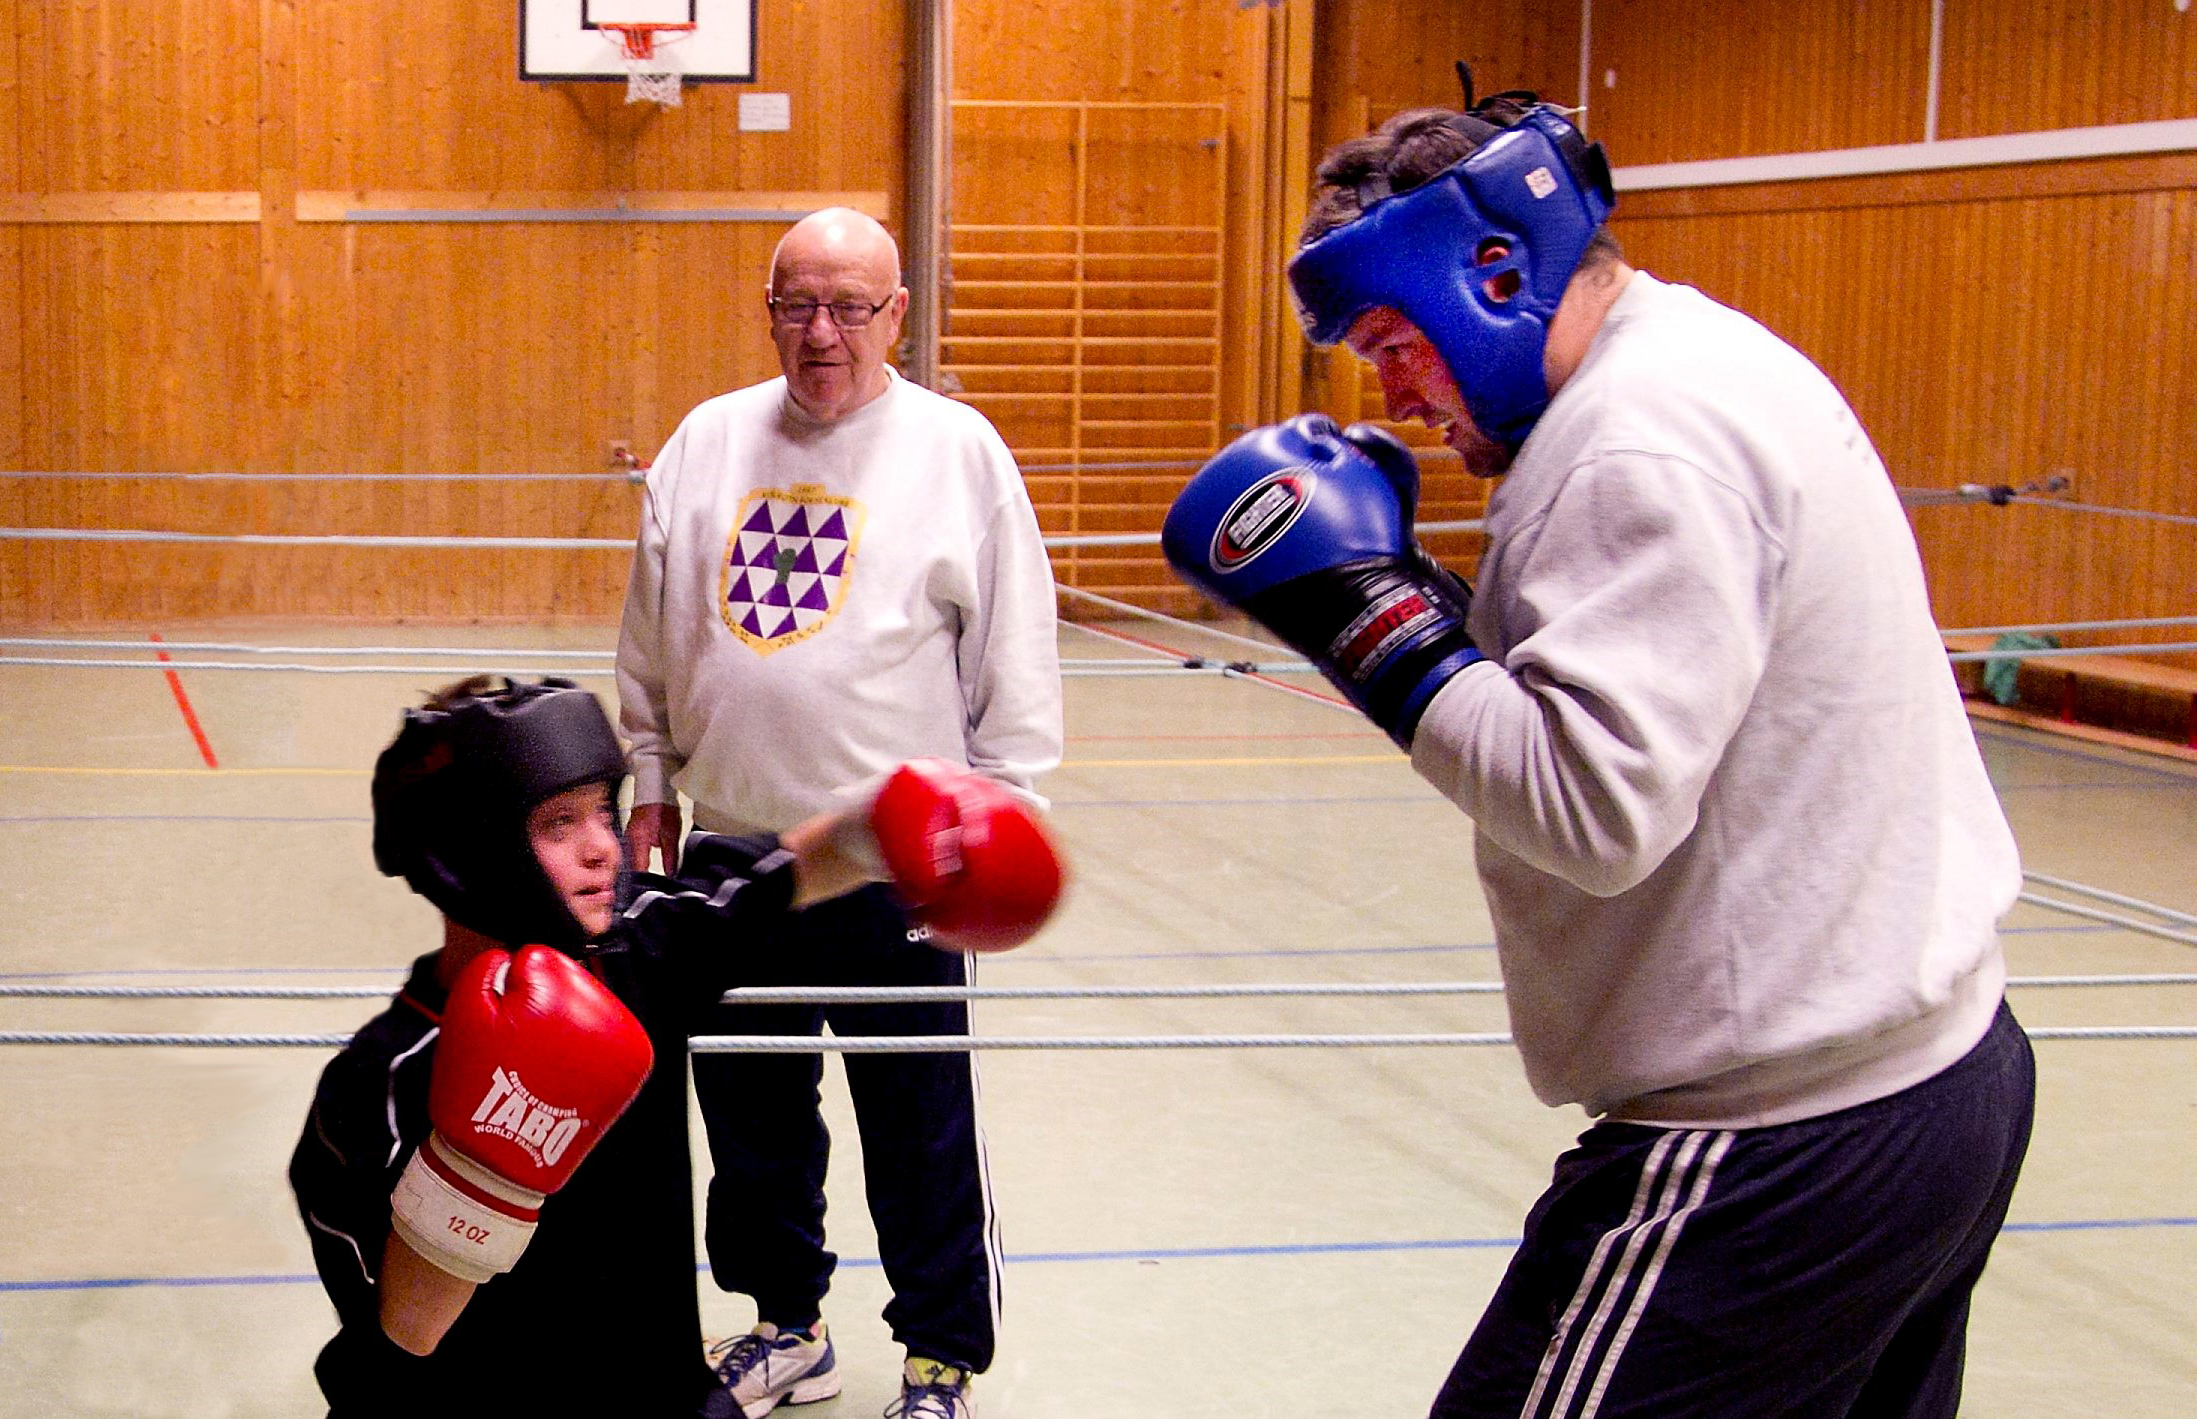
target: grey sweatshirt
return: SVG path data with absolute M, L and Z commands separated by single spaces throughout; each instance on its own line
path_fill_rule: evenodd
M 1693 291 L 1636 273 L 1495 493 L 1469 630 L 1490 660 L 1461 672 L 1434 698 L 1413 743 L 1413 767 L 1475 820 L 1477 866 L 1491 906 L 1512 1021 L 1531 1083 L 1544 1101 L 1655 1124 L 1743 1127 L 1810 1117 L 1888 1094 L 1942 1070 L 1981 1038 L 2004 992 L 1996 925 L 2020 886 L 2017 856 L 1936 635 L 1914 539 L 1881 462 L 1837 388 L 1803 356 L 1753 321 Z
M 671 802 L 675 783 L 696 802 L 698 824 L 722 832 L 782 831 L 832 803 L 834 790 L 866 781 L 913 756 L 966 764 L 1024 791 L 1060 761 L 1063 733 L 1053 580 L 1030 501 L 1008 449 L 981 413 L 893 376 L 885 393 L 832 423 L 817 423 L 790 398 L 782 378 L 714 398 L 692 410 L 652 464 L 616 660 L 622 727 L 630 740 L 636 803 Z

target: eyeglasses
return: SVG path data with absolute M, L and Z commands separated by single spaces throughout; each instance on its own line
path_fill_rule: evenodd
M 792 327 L 807 327 L 820 309 L 827 311 L 834 326 L 843 331 L 857 330 L 866 327 L 893 297 L 889 296 L 874 304 L 852 299 L 825 303 L 812 300 L 771 297 L 767 302 L 774 318 L 780 324 Z

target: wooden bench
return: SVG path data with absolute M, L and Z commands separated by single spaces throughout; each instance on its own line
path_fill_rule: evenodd
M 2096 654 L 2075 656 L 2020 656 L 2016 664 L 2037 675 L 2059 677 L 2058 719 L 2064 724 L 2077 724 L 2076 695 L 2078 686 L 2085 683 L 2156 690 L 2189 698 L 2188 741 L 2190 747 L 2197 750 L 2197 671 L 2114 655 Z M 1982 693 L 1981 672 L 1984 661 L 1956 662 L 1956 676 L 1964 694 L 1973 697 Z M 1943 639 L 1949 652 L 1975 652 L 1992 650 L 1991 636 L 1948 636 Z

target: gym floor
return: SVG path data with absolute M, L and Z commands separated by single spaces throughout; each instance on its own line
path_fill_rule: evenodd
M 1509 1046 L 995 1051 L 982 1056 L 985 1121 L 1009 1264 L 1000 1359 L 975 1392 L 986 1419 L 1422 1414 L 1507 1260 L 1524 1213 L 1584 1116 L 1536 1103 Z M 433 911 L 370 865 L 365 775 L 404 704 L 471 668 L 551 668 L 484 649 L 481 659 L 349 655 L 403 671 L 343 673 L 0 667 L 13 738 L 0 767 L 0 984 L 395 985 L 407 961 L 437 941 Z M 982 963 L 979 984 L 1050 986 L 1493 981 L 1497 970 L 1466 822 L 1355 716 L 1271 686 L 1190 673 L 1101 673 L 1169 664 L 1099 630 L 1066 627 L 1068 763 L 1045 784 L 1078 875 L 1062 918 L 1031 946 Z M 0 1109 L 14 1142 L 0 1152 L 0 1416 L 291 1416 L 320 1412 L 309 1363 L 333 1328 L 283 1176 L 325 1050 L 0 1044 Z M 2187 1141 L 2197 1129 L 2197 1041 L 2041 1040 L 2039 1124 L 2010 1222 L 1976 1300 L 1965 1413 L 1982 1416 L 2185 1416 L 2197 1387 L 2197 1207 Z M 2032 872 L 2197 914 L 2197 768 L 1981 723 L 1976 731 Z M 977 1031 L 1017 1036 L 1498 1032 L 1507 1024 L 1495 995 L 983 1002 Z M 877 1316 L 886 1296 L 860 1194 L 858 1148 L 836 1064 L 825 1075 L 835 1139 L 830 1240 L 843 1261 L 828 1307 L 848 1385 L 803 1419 L 877 1416 L 895 1392 L 899 1360 Z M 371 1001 L 0 999 L 0 1030 L 343 1032 L 376 1009 Z M 2190 945 L 2025 903 L 2004 938 L 2016 978 L 2191 972 Z M 436 630 L 160 626 L 178 663 L 256 657 L 182 650 L 176 642 L 601 650 L 604 629 Z M 2150 983 L 2013 990 L 2029 1026 L 2197 1024 L 2197 985 Z M 711 1332 L 745 1329 L 753 1315 L 699 1277 Z M 1178 649 L 1241 654 L 1182 629 L 1137 629 Z

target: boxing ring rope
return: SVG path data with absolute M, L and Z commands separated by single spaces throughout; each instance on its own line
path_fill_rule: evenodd
M 2011 659 L 2031 660 L 2053 658 L 2071 658 L 2137 651 L 2157 654 L 2197 652 L 2197 642 L 2131 642 L 2110 645 L 2029 649 L 2000 649 L 1948 652 L 1948 660 L 1955 663 Z
M 172 652 L 266 654 L 313 656 L 421 656 L 504 662 L 528 657 L 592 662 L 559 673 L 606 673 L 614 659 L 615 650 L 565 650 L 542 648 L 354 646 L 261 646 L 244 643 L 163 640 L 156 645 L 137 640 L 0 637 L 0 647 L 31 649 L 115 649 L 157 654 Z M 92 668 L 140 668 L 148 665 L 164 668 L 287 669 L 310 673 L 326 667 L 258 663 L 197 666 L 190 662 L 133 659 L 128 661 L 80 660 L 43 656 L 35 658 L 0 657 L 0 664 L 44 664 Z M 1080 658 L 1063 658 L 1059 663 L 1070 669 L 1132 665 L 1120 657 Z M 1290 661 L 1252 666 L 1261 673 L 1306 673 L 1316 669 L 1305 661 Z M 346 670 L 409 670 L 424 674 L 421 668 L 374 665 L 342 668 Z M 1158 657 L 1167 665 L 1185 669 L 1206 667 L 1181 665 L 1174 656 Z M 1246 642 L 1268 651 L 1281 648 L 1261 642 Z
M 0 666 L 41 666 L 83 669 L 143 669 L 320 674 L 448 674 L 451 667 L 382 664 L 330 665 L 269 661 L 226 661 L 0 655 Z M 1120 659 L 1065 662 L 1064 675 L 1133 675 L 1159 672 L 1203 672 L 1250 677 L 1263 674 L 1308 672 L 1316 668 L 1301 660 L 1274 662 L 1223 661 L 1141 645 L 1158 663 L 1146 668 Z M 463 658 L 497 665 L 497 673 L 529 675 L 608 675 L 610 652 L 506 651 L 431 648 L 410 653 Z M 1948 660 L 1955 663 L 2013 659 L 2028 660 L 2112 655 L 2135 651 L 2161 654 L 2197 652 L 2197 641 L 2180 642 L 2131 642 L 2095 646 L 1948 652 Z M 1147 611 L 1144 616 L 1160 623 L 1239 642 L 1273 653 L 1287 648 Z M 505 664 L 505 656 L 515 659 L 525 656 L 588 658 L 598 663 L 549 668 Z M 392 649 L 328 647 L 290 653 L 384 655 L 401 653 Z M 1127 610 L 1129 605 L 1075 587 L 1061 586 L 1058 591 Z M 1110 636 L 1104 629 L 1066 621 L 1073 628 L 1135 646 L 1137 642 Z M 162 641 L 158 646 L 129 643 L 152 657 L 180 647 Z M 0 644 L 23 646 L 68 644 L 11 638 Z
M 2049 898 L 2025 891 L 2018 894 L 2017 900 L 2064 914 L 2187 945 L 2197 946 L 2197 933 L 2155 925 L 2122 915 Z
M 111 529 L 0 528 L 0 538 L 121 542 L 241 543 L 250 545 L 587 550 L 630 550 L 630 539 L 605 538 L 470 537 L 224 534 Z M 1301 659 L 1229 662 L 1154 646 L 1071 622 L 1118 644 L 1133 645 L 1167 664 L 1067 663 L 1066 676 L 1200 673 L 1258 680 L 1270 675 L 1311 673 L 1313 667 Z M 505 673 L 535 675 L 557 672 L 512 663 L 525 659 L 587 661 L 607 658 L 612 652 L 446 648 L 407 651 L 389 647 L 280 648 L 205 642 L 171 645 L 168 650 L 257 655 L 414 655 L 503 661 Z M 47 665 L 60 668 L 197 670 L 235 672 L 435 674 L 438 670 L 414 665 L 319 666 L 280 662 L 86 658 L 0 655 L 0 665 Z M 13 475 L 46 478 L 171 478 L 189 481 L 312 481 L 433 479 L 447 481 L 638 481 L 644 469 L 599 474 L 458 474 L 44 473 Z M 2175 522 L 2196 521 L 2179 515 L 2075 503 L 2043 495 L 2066 489 L 2068 480 L 2057 475 L 2021 486 L 1964 483 L 1950 489 L 1896 489 L 1904 503 L 1985 502 L 2000 506 L 2019 501 Z M 2197 642 L 2173 641 L 2098 646 L 1950 652 L 1951 663 L 2108 655 L 2123 652 L 2184 653 L 2197 650 Z M 1117 613 L 1272 653 L 1286 647 L 1167 615 L 1077 587 L 1061 585 L 1061 593 Z M 2197 616 L 2053 623 L 1942 634 L 2129 629 L 2197 625 Z M 1049 548 L 1157 546 L 1157 533 L 1055 535 L 1042 539 Z M 20 649 L 144 649 L 132 643 L 5 638 L 0 645 Z M 1418 523 L 1422 533 L 1480 531 L 1482 519 Z M 1064 468 L 1193 468 L 1194 459 L 1152 463 L 1059 465 Z M 1270 687 L 1346 709 L 1343 700 L 1268 680 Z M 594 675 L 603 671 L 581 663 L 565 673 Z M 1032 465 L 1024 471 L 1048 471 L 1053 465 Z M 1450 451 L 1432 448 L 1421 456 L 1439 456 Z
M 454 673 L 450 666 L 379 664 L 341 666 L 275 662 L 234 662 L 179 660 L 138 660 L 0 656 L 0 666 L 48 666 L 57 668 L 194 670 L 240 672 L 279 672 L 303 674 L 365 674 L 448 675 Z M 1302 661 L 1265 664 L 1212 662 L 1189 664 L 1121 660 L 1068 667 L 1061 672 L 1064 678 L 1167 675 L 1197 673 L 1221 675 L 1312 673 L 1314 667 Z M 560 676 L 603 677 L 615 673 L 610 665 L 547 667 L 524 666 L 482 659 L 495 668 L 490 673 L 522 677 Z
M 2016 493 L 2009 501 L 2020 504 L 2055 508 L 2066 511 L 2076 511 L 2099 515 L 2150 521 L 2172 525 L 2197 526 L 2197 515 L 2169 513 L 2079 502 L 2048 497 L 2035 496 L 2027 493 Z
M 765 1035 L 693 1036 L 687 1041 L 691 1053 L 849 1054 L 854 1053 L 960 1053 L 979 1050 L 1081 1050 L 1479 1047 L 1512 1044 L 1509 1032 L 1406 1034 L 1254 1034 L 1091 1036 L 787 1036 Z M 0 1031 L 0 1045 L 125 1047 L 290 1048 L 340 1049 L 351 1040 L 348 1034 L 196 1034 Z M 2197 1026 L 2144 1026 L 2024 1027 L 2031 1040 L 2197 1040 Z
M 738 987 L 724 993 L 723 1004 L 889 1004 L 984 1001 L 1317 998 L 1495 995 L 1503 993 L 1501 982 L 1478 980 L 1441 982 L 1251 984 L 1202 984 L 1171 986 L 1052 986 Z M 393 993 L 396 985 L 308 986 L 169 986 L 0 984 L 0 998 L 39 999 L 152 999 L 293 1000 L 385 999 Z M 2197 972 L 2009 977 L 2009 988 L 2056 988 L 2197 985 Z
M 243 642 L 163 640 L 157 648 L 141 640 L 21 636 L 0 636 L 0 648 L 35 650 L 81 649 L 262 655 L 328 656 L 397 656 L 512 659 L 521 657 L 606 663 L 614 660 L 615 650 L 498 647 L 338 646 L 261 645 Z M 1941 636 L 1959 636 L 2137 629 L 2197 626 L 2197 616 L 2030 623 L 2019 625 L 1941 629 Z M 1081 588 L 1061 587 L 1061 591 L 1123 613 L 1268 651 L 1283 649 L 1274 643 L 1232 633 L 1207 624 L 1171 617 Z M 158 661 L 77 662 L 45 657 L 34 659 L 5 656 L 0 664 L 88 664 L 96 666 L 162 664 Z M 2144 648 L 2132 644 L 2103 647 L 2066 648 L 2081 654 Z M 1063 660 L 1063 665 L 1116 664 L 1117 660 Z M 2047 652 L 2034 650 L 2017 653 L 2030 658 Z M 1290 669 L 1310 668 L 1302 662 L 1292 662 Z M 1171 652 L 1150 652 L 1173 660 Z M 1978 658 L 1966 653 L 1956 658 Z
M 1940 634 L 1947 636 L 1973 636 L 2006 634 L 2177 627 L 2197 625 L 2197 616 L 2177 616 L 2112 620 L 2054 622 L 2017 625 L 1943 629 Z
M 2025 870 L 2023 875 L 2027 880 L 2157 916 L 2197 928 L 2197 916 L 2166 907 L 2138 898 L 2115 893 L 2065 879 Z
M 1084 1050 L 1480 1047 L 1513 1043 L 1508 1031 L 1389 1034 L 1243 1033 L 1172 1035 L 971 1036 L 875 1036 L 747 1035 L 690 1037 L 689 1051 L 701 1053 L 948 1053 L 972 1050 Z M 736 988 L 723 994 L 724 1004 L 913 1003 L 955 1001 L 1425 997 L 1502 994 L 1500 981 L 1436 982 L 1240 984 L 1228 983 L 1163 986 L 970 987 L 966 986 Z M 331 1000 L 387 997 L 388 986 L 124 986 L 0 984 L 0 998 L 41 999 Z M 341 1048 L 351 1036 L 340 1034 L 0 1031 L 0 1045 L 139 1047 Z M 2062 988 L 2197 985 L 2197 972 L 2011 977 L 2008 988 Z M 2124 1026 L 2026 1027 L 2033 1040 L 2197 1039 L 2197 1026 Z
M 632 551 L 633 538 L 552 537 L 479 535 L 210 533 L 147 529 L 20 527 L 0 527 L 0 540 L 84 542 L 219 544 L 263 546 L 324 546 L 456 550 L 507 549 Z M 1133 546 L 1159 546 L 1159 533 L 1053 534 L 1040 539 L 1049 550 Z M 1481 530 L 1483 519 L 1418 522 L 1416 532 L 1441 533 Z
M 175 651 L 256 656 L 453 658 L 473 661 L 562 660 L 566 666 L 504 673 L 607 675 L 614 651 L 453 647 L 259 646 L 235 642 L 165 642 L 3 637 L 0 648 L 131 650 L 142 659 L 0 655 L 0 666 L 371 674 L 445 674 L 450 667 L 390 664 L 320 665 L 275 661 L 187 661 L 172 658 Z M 954 1052 L 971 1049 L 1112 1049 L 1486 1046 L 1511 1043 L 1509 1033 L 1441 1034 L 1259 1034 L 1041 1037 L 867 1037 L 701 1036 L 689 1042 L 696 1052 Z M 1180 999 L 1500 995 L 1499 981 L 1394 984 L 774 989 L 743 988 L 725 997 L 743 1003 L 903 1003 L 926 1000 Z M 203 533 L 123 529 L 0 528 L 0 540 L 209 543 L 278 546 L 631 551 L 626 538 Z M 1263 677 L 1313 671 L 1308 661 L 1223 661 L 1077 622 L 1062 623 L 1149 656 L 1064 662 L 1064 673 L 1143 675 L 1205 673 L 1245 679 L 1348 710 L 1347 702 Z M 76 986 L 0 984 L 0 998 L 315 1000 L 386 998 L 388 986 Z M 645 467 L 598 474 L 460 473 L 403 474 L 20 472 L 9 478 L 170 479 L 187 482 L 500 481 L 639 483 Z M 2183 944 L 2196 944 L 2196 916 L 2044 874 L 2024 873 L 2030 882 L 2158 918 L 2158 923 L 2023 891 L 2018 900 L 2052 911 Z M 0 1031 L 0 1044 L 43 1044 L 339 1048 L 348 1034 L 202 1034 Z M 1965 483 L 1949 489 L 1896 489 L 1904 504 L 2020 503 L 2197 526 L 2197 517 L 2075 502 L 2047 495 L 2069 486 L 2058 476 L 2021 487 Z M 1270 654 L 1288 648 L 1203 623 L 1174 617 L 1078 587 L 1061 585 L 1060 593 L 1129 617 Z M 2139 630 L 2197 625 L 2197 615 L 2065 622 L 1945 631 L 1949 635 Z M 1949 653 L 1950 661 L 2197 650 L 2197 641 Z M 2197 1026 L 2031 1027 L 2032 1039 L 2197 1039 Z M 2197 974 L 2011 977 L 2010 988 L 2197 985 Z M 1157 533 L 1046 536 L 1048 548 L 1158 546 Z M 1024 472 L 1121 469 L 1194 469 L 1199 460 L 1145 463 L 1026 465 Z M 1419 523 L 1421 533 L 1477 532 L 1482 520 Z

